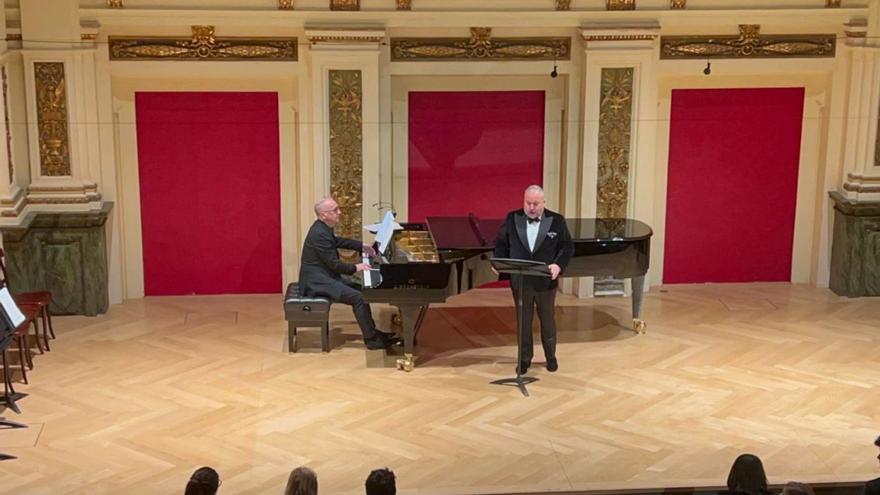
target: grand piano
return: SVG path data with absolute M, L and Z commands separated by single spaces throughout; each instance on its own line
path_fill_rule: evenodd
M 379 243 L 380 255 L 373 260 L 372 269 L 364 273 L 364 298 L 369 302 L 388 303 L 398 308 L 402 317 L 404 356 L 397 361 L 398 369 L 413 371 L 415 339 L 430 304 L 443 302 L 450 296 L 489 281 L 479 274 L 491 273 L 488 260 L 492 255 L 496 235 L 503 219 L 480 219 L 471 214 L 465 217 L 428 217 L 424 223 L 403 223 L 386 242 Z M 644 333 L 647 324 L 639 318 L 645 275 L 649 267 L 651 227 L 637 220 L 622 218 L 584 218 L 565 220 L 574 242 L 574 254 L 570 263 L 563 273 L 562 277 L 605 276 L 631 279 L 633 329 L 638 333 Z

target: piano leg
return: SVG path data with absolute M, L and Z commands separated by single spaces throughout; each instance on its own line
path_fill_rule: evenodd
M 414 368 L 414 342 L 417 329 L 421 319 L 419 314 L 427 309 L 427 305 L 415 304 L 400 304 L 398 307 L 401 313 L 403 329 L 404 353 L 404 357 L 397 360 L 397 368 L 410 373 Z
M 632 304 L 633 330 L 639 334 L 645 334 L 647 325 L 646 322 L 639 318 L 643 295 L 644 275 L 635 277 L 631 278 L 632 292 Z

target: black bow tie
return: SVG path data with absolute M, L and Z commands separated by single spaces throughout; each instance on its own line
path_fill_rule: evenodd
M 542 220 L 541 219 L 540 217 L 536 218 L 527 217 L 527 221 L 529 224 L 534 223 L 538 223 Z

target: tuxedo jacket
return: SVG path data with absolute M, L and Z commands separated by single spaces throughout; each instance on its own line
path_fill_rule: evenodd
M 534 251 L 530 250 L 527 235 L 527 217 L 523 208 L 509 213 L 501 226 L 495 241 L 494 257 L 498 257 L 538 261 L 548 264 L 558 264 L 563 273 L 572 258 L 574 250 L 574 245 L 563 216 L 545 208 L 539 227 Z M 524 280 L 526 286 L 538 291 L 556 289 L 559 280 L 552 280 L 548 277 L 526 276 Z M 498 277 L 502 280 L 509 279 L 509 275 L 503 274 Z
M 341 296 L 341 287 L 345 284 L 341 279 L 341 274 L 352 275 L 356 272 L 356 265 L 341 261 L 337 249 L 340 248 L 361 251 L 363 246 L 361 242 L 356 240 L 337 237 L 333 229 L 320 220 L 316 220 L 310 228 L 306 236 L 302 252 L 302 260 L 299 276 L 300 289 L 305 296 L 322 295 L 338 300 Z

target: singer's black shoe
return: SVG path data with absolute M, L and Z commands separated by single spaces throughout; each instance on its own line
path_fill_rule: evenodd
M 554 357 L 555 358 L 551 358 L 547 359 L 546 368 L 549 372 L 556 372 L 558 369 L 558 362 L 556 358 Z
M 521 375 L 525 375 L 530 367 L 531 363 L 530 361 L 520 361 L 518 370 L 516 371 Z

